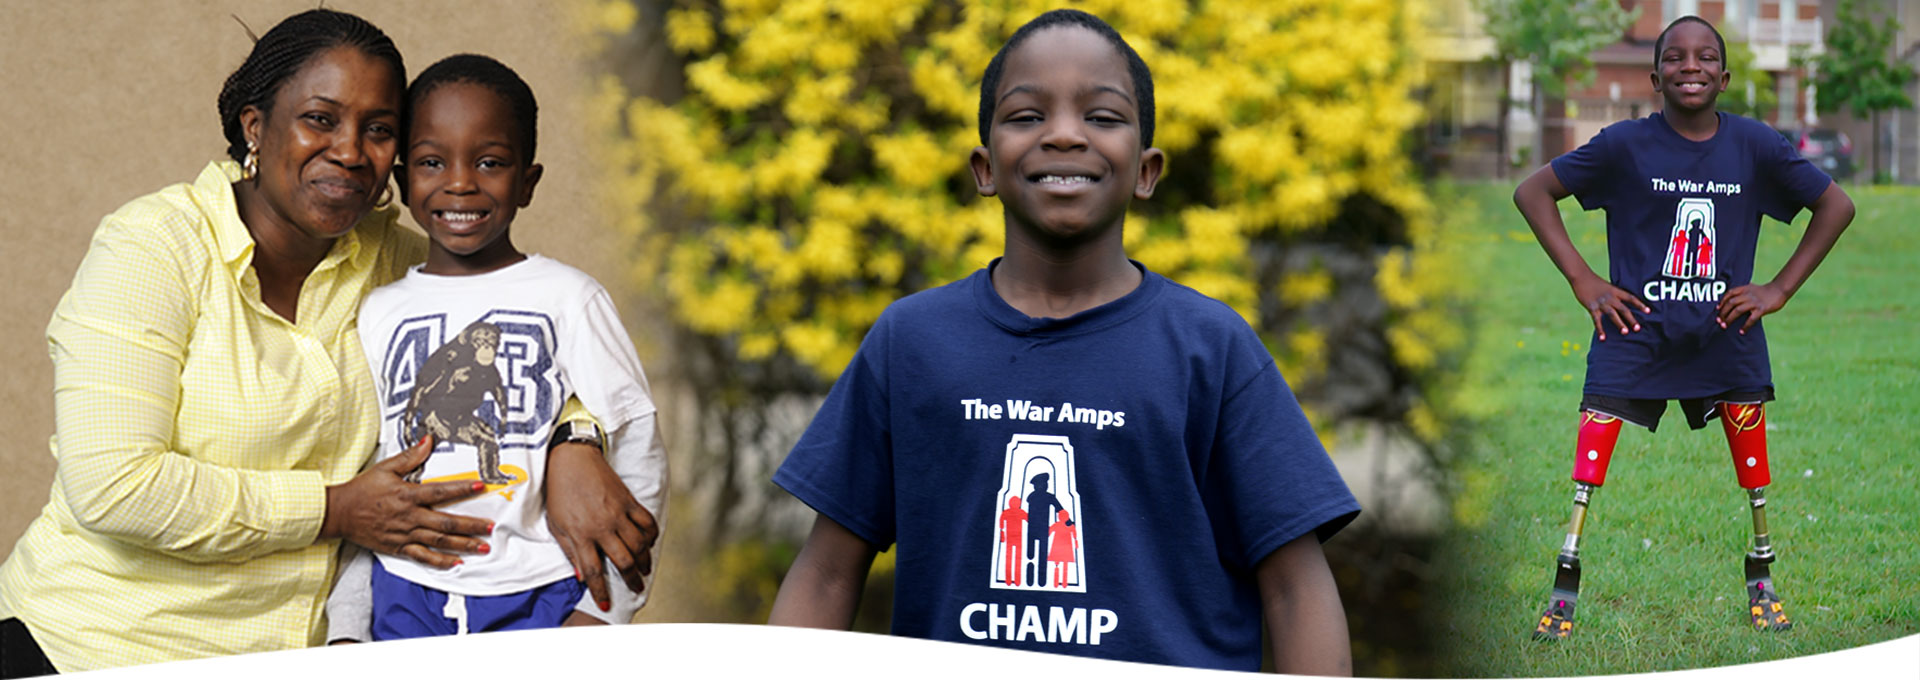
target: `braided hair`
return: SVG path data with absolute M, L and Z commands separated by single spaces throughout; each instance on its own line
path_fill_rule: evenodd
M 538 106 L 534 95 L 528 84 L 511 68 L 490 57 L 474 54 L 458 54 L 446 58 L 428 67 L 419 74 L 408 88 L 408 116 L 430 94 L 442 85 L 461 83 L 477 85 L 495 93 L 508 103 L 514 118 L 514 128 L 521 138 L 523 163 L 531 163 L 535 156 Z
M 1139 110 L 1142 147 L 1151 147 L 1155 123 L 1154 87 L 1150 70 L 1135 50 L 1105 21 L 1087 12 L 1071 9 L 1056 9 L 1042 14 L 1018 28 L 990 61 L 983 74 L 978 119 L 981 144 L 987 144 L 993 116 L 997 106 L 995 96 L 1002 77 L 1006 57 L 1034 33 L 1053 27 L 1076 26 L 1090 30 L 1110 43 L 1125 59 Z
M 297 73 L 317 54 L 334 47 L 355 47 L 367 55 L 387 62 L 394 71 L 394 82 L 405 82 L 405 69 L 402 57 L 390 38 L 374 25 L 355 15 L 327 9 L 314 9 L 288 17 L 257 39 L 247 59 L 226 79 L 217 101 L 224 136 L 228 143 L 227 154 L 236 161 L 243 161 L 248 151 L 245 135 L 240 123 L 240 113 L 249 106 L 270 114 L 274 98 L 282 85 Z

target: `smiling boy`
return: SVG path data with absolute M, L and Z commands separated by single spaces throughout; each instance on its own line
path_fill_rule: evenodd
M 819 512 L 811 534 L 779 590 L 772 624 L 848 628 L 876 551 L 897 544 L 893 632 L 899 635 L 1164 664 L 1254 670 L 1260 665 L 1263 619 L 1282 671 L 1317 674 L 1351 673 L 1345 617 L 1320 545 L 1359 511 L 1259 338 L 1233 310 L 1129 261 L 1121 243 L 1127 204 L 1151 196 L 1166 161 L 1152 144 L 1152 76 L 1134 51 L 1104 22 L 1083 12 L 1056 9 L 1022 26 L 992 60 L 982 81 L 981 142 L 969 160 L 980 194 L 1001 199 L 1006 223 L 1006 253 L 966 279 L 903 298 L 882 315 L 773 480 Z
M 1764 487 L 1769 483 L 1764 403 L 1775 398 L 1761 318 L 1782 308 L 1826 255 L 1855 214 L 1853 204 L 1841 188 L 1792 149 L 1779 134 L 1758 121 L 1716 111 L 1714 102 L 1728 84 L 1724 40 L 1708 21 L 1686 15 L 1671 23 L 1656 42 L 1652 87 L 1665 100 L 1662 112 L 1608 126 L 1582 147 L 1557 158 L 1520 183 L 1514 202 L 1590 317 L 1594 327 L 1577 437 L 1573 520 L 1557 561 L 1555 585 L 1546 608 L 1533 624 L 1536 639 L 1562 639 L 1572 631 L 1580 574 L 1579 541 L 1590 496 L 1602 484 L 1623 421 L 1654 430 L 1670 400 L 1677 400 L 1692 430 L 1718 417 L 1726 433 L 1739 485 L 1748 491 L 1754 527 L 1753 549 L 1745 557 L 1748 615 L 1757 630 L 1786 630 L 1791 626 L 1768 570 L 1775 557 L 1766 528 Z M 1556 203 L 1570 194 L 1585 208 L 1606 210 L 1610 280 L 1595 275 L 1572 245 Z M 1805 206 L 1813 211 L 1804 237 L 1773 280 L 1753 285 L 1754 256 L 1762 214 L 1787 223 Z
M 545 520 L 545 494 L 607 494 L 618 503 L 629 492 L 628 513 L 637 526 L 655 525 L 663 510 L 667 466 L 644 373 L 607 292 L 589 275 L 556 261 L 517 250 L 510 234 L 518 210 L 528 205 L 544 170 L 535 159 L 537 103 L 525 82 L 504 64 L 479 55 L 455 55 L 426 68 L 409 88 L 410 117 L 400 194 L 431 241 L 426 263 L 369 295 L 360 310 L 359 333 L 374 380 L 381 420 L 381 458 L 396 454 L 424 436 L 431 436 L 436 449 L 412 480 L 482 482 L 488 492 L 448 507 L 450 511 L 495 520 L 484 550 L 444 569 L 394 555 L 353 555 L 328 601 L 329 640 L 380 640 L 630 620 L 645 598 L 614 578 L 610 599 L 595 601 Z M 584 442 L 605 451 L 627 489 L 571 488 L 547 476 L 547 450 L 562 442 Z M 603 434 L 589 424 L 557 421 L 570 394 L 607 426 Z M 645 557 L 610 553 L 615 565 Z

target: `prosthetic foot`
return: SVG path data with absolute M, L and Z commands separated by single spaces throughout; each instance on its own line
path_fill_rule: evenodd
M 1561 554 L 1558 559 L 1554 585 L 1547 605 L 1538 619 L 1533 634 L 1533 639 L 1548 641 L 1565 639 L 1572 631 L 1580 577 L 1580 567 L 1578 558 Z
M 1750 488 L 1749 493 L 1755 533 L 1753 550 L 1744 556 L 1743 563 L 1750 620 L 1755 630 L 1766 631 L 1788 631 L 1793 625 L 1784 610 L 1783 601 L 1775 589 L 1769 566 L 1776 558 L 1770 543 L 1765 520 L 1764 488 Z
M 1746 578 L 1746 591 L 1749 603 L 1749 613 L 1754 629 L 1764 631 L 1788 631 L 1793 625 L 1784 611 L 1783 602 L 1775 590 L 1768 567 L 1772 558 L 1760 559 L 1753 555 L 1748 555 L 1743 559 Z

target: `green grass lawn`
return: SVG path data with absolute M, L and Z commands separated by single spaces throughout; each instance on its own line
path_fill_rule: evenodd
M 1553 562 L 1571 510 L 1571 457 L 1591 323 L 1511 205 L 1511 183 L 1437 187 L 1436 202 L 1454 211 L 1446 232 L 1464 257 L 1462 270 L 1484 274 L 1471 284 L 1471 340 L 1454 406 L 1466 417 L 1457 440 L 1455 529 L 1441 545 L 1435 598 L 1444 674 L 1464 677 L 1555 676 L 1643 672 L 1746 663 L 1832 651 L 1920 633 L 1920 481 L 1914 472 L 1920 434 L 1920 276 L 1920 190 L 1849 187 L 1859 214 L 1832 254 L 1784 310 L 1766 320 L 1778 399 L 1767 410 L 1773 482 L 1767 491 L 1770 529 L 1779 558 L 1773 573 L 1796 627 L 1783 635 L 1748 630 L 1740 559 L 1751 540 L 1751 520 L 1718 424 L 1690 432 L 1674 406 L 1656 435 L 1632 426 L 1623 431 L 1605 486 L 1594 497 L 1581 548 L 1584 573 L 1575 637 L 1555 645 L 1532 642 L 1528 633 L 1550 590 Z M 1768 220 L 1763 227 L 1755 279 L 1770 279 L 1797 244 L 1808 219 L 1804 211 L 1792 226 Z M 1561 202 L 1576 244 L 1603 277 L 1606 270 L 1604 217 Z

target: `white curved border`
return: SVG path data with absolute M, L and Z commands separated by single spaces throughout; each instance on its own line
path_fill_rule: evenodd
M 1225 673 L 1089 659 L 896 637 L 751 625 L 691 624 L 644 624 L 512 632 L 297 650 L 206 659 L 94 672 L 86 677 L 203 680 L 210 678 L 313 678 L 317 680 L 351 680 L 362 677 L 458 678 L 547 678 L 575 672 L 589 678 L 774 678 L 797 677 L 872 678 L 1005 676 L 1055 678 L 1229 678 Z M 1606 677 L 1675 680 L 1751 680 L 1771 678 L 1845 677 L 1853 680 L 1920 677 L 1920 635 L 1859 648 L 1750 665 Z

